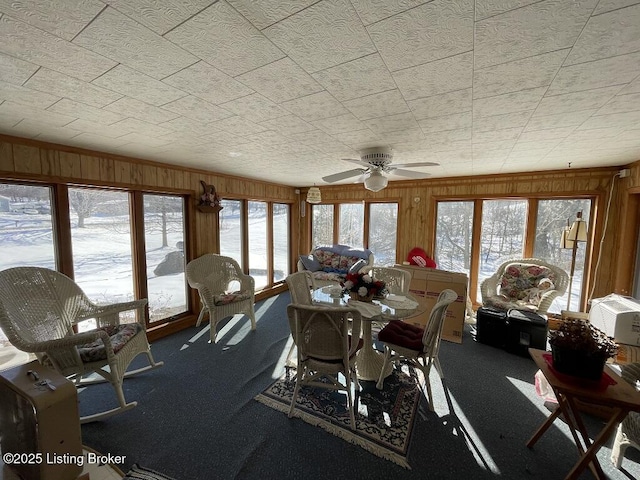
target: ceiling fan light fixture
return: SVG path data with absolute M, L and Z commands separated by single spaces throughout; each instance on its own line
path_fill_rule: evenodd
M 388 179 L 379 171 L 372 171 L 369 177 L 365 179 L 364 184 L 365 188 L 370 191 L 377 192 L 385 188 L 388 184 Z
M 307 203 L 315 204 L 319 204 L 321 201 L 321 193 L 319 188 L 315 186 L 309 188 L 306 199 Z

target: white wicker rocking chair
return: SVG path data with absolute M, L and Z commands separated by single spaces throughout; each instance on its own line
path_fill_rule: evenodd
M 198 291 L 201 300 L 202 306 L 196 325 L 199 326 L 208 311 L 210 319 L 210 343 L 215 343 L 217 335 L 217 323 L 224 318 L 238 314 L 246 314 L 251 319 L 251 330 L 256 330 L 256 322 L 254 308 L 255 299 L 254 294 L 255 282 L 252 276 L 243 273 L 239 265 L 233 258 L 215 254 L 206 254 L 189 262 L 186 268 L 186 274 L 189 285 Z
M 116 391 L 119 407 L 80 418 L 81 423 L 100 420 L 135 407 L 138 402 L 125 402 L 122 383 L 125 377 L 161 366 L 164 362 L 156 362 L 151 354 L 146 334 L 144 312 L 147 299 L 108 305 L 95 305 L 74 281 L 59 272 L 40 267 L 19 267 L 0 271 L 0 326 L 10 342 L 18 349 L 35 354 L 42 363 L 75 380 L 76 386 L 106 381 L 110 382 Z M 148 366 L 127 372 L 128 365 L 138 354 L 145 354 L 149 362 Z M 80 333 L 73 331 L 76 324 L 88 319 L 96 319 L 97 329 Z M 121 323 L 119 313 L 134 310 L 137 314 L 137 322 Z M 83 380 L 83 376 L 96 372 L 103 378 L 97 380 Z

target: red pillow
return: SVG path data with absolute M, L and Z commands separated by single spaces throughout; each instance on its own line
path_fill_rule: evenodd
M 436 268 L 436 264 L 426 253 L 422 248 L 416 247 L 411 250 L 408 255 L 407 260 L 411 265 L 415 265 L 428 268 Z

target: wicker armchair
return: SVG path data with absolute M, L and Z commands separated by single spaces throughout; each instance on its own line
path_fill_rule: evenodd
M 392 294 L 408 294 L 411 281 L 411 272 L 393 267 L 367 267 L 369 266 L 361 268 L 360 273 L 368 273 L 378 280 L 385 282 L 387 290 Z
M 355 365 L 357 352 L 364 344 L 360 338 L 361 322 L 361 314 L 357 309 L 349 307 L 327 307 L 291 304 L 287 310 L 291 330 L 298 352 L 296 382 L 288 417 L 292 417 L 301 385 L 308 385 L 313 387 L 346 391 L 352 430 L 356 429 L 354 409 L 354 400 L 352 396 L 352 383 L 356 388 L 356 399 L 359 391 L 359 385 Z M 342 384 L 338 373 L 342 373 L 344 380 Z M 351 327 L 351 335 L 348 334 Z
M 236 314 L 246 314 L 251 319 L 251 329 L 256 330 L 256 324 L 254 306 L 255 300 L 254 295 L 255 283 L 252 277 L 243 273 L 239 265 L 233 258 L 215 254 L 206 254 L 187 263 L 186 274 L 189 285 L 198 291 L 202 305 L 198 318 L 196 326 L 200 326 L 205 314 L 209 313 L 210 323 L 210 342 L 215 343 L 217 335 L 217 323 L 223 319 Z
M 126 403 L 122 386 L 123 378 L 144 371 L 161 366 L 164 362 L 155 362 L 151 354 L 146 334 L 144 311 L 147 299 L 109 305 L 96 305 L 89 299 L 74 281 L 59 272 L 39 267 L 19 267 L 0 271 L 0 326 L 11 343 L 18 349 L 35 354 L 43 364 L 50 366 L 63 375 L 75 379 L 77 385 L 85 385 L 96 381 L 83 381 L 82 376 L 95 372 L 114 386 L 119 404 L 118 408 L 80 418 L 81 423 L 103 419 L 136 406 L 137 402 Z M 87 319 L 96 319 L 97 329 L 80 333 L 74 333 L 74 326 Z M 138 354 L 146 354 L 150 365 L 127 372 L 129 365 Z M 137 322 L 121 323 L 120 312 L 135 311 L 137 315 Z
M 640 451 L 640 413 L 636 412 L 630 412 L 620 424 L 618 427 L 614 442 L 612 447 L 611 460 L 619 470 L 621 467 L 626 447 L 632 447 Z M 640 382 L 640 363 L 633 363 L 631 364 L 622 365 L 622 378 L 629 383 L 637 388 Z
M 453 290 L 445 289 L 440 294 L 436 303 L 431 310 L 427 325 L 424 329 L 409 323 L 398 321 L 389 323 L 378 333 L 378 340 L 384 343 L 385 350 L 383 366 L 376 387 L 382 391 L 384 384 L 385 372 L 390 362 L 396 362 L 405 359 L 409 364 L 422 371 L 427 391 L 427 398 L 430 410 L 434 410 L 432 391 L 430 381 L 430 369 L 434 364 L 440 377 L 444 380 L 444 375 L 438 357 L 442 331 L 448 307 L 456 300 L 458 295 Z
M 485 279 L 481 284 L 481 291 L 483 306 L 504 310 L 513 308 L 534 311 L 541 315 L 545 315 L 555 298 L 562 295 L 566 292 L 569 282 L 569 276 L 564 270 L 543 260 L 531 258 L 509 260 L 503 263 L 491 277 Z M 550 280 L 551 288 L 543 289 L 541 284 L 543 280 Z

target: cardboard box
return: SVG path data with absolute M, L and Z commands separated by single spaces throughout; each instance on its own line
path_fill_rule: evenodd
M 466 305 L 468 278 L 465 274 L 415 266 L 398 265 L 394 267 L 411 272 L 412 277 L 409 291 L 419 304 L 419 314 L 405 319 L 405 321 L 424 327 L 428 322 L 431 310 L 435 304 L 441 291 L 448 288 L 459 294 L 457 300 L 448 308 L 442 332 L 442 339 L 456 343 L 462 343 L 462 335 L 466 312 Z
M 632 345 L 619 344 L 617 355 L 615 359 L 615 363 L 619 364 L 636 363 L 640 363 L 640 347 Z

